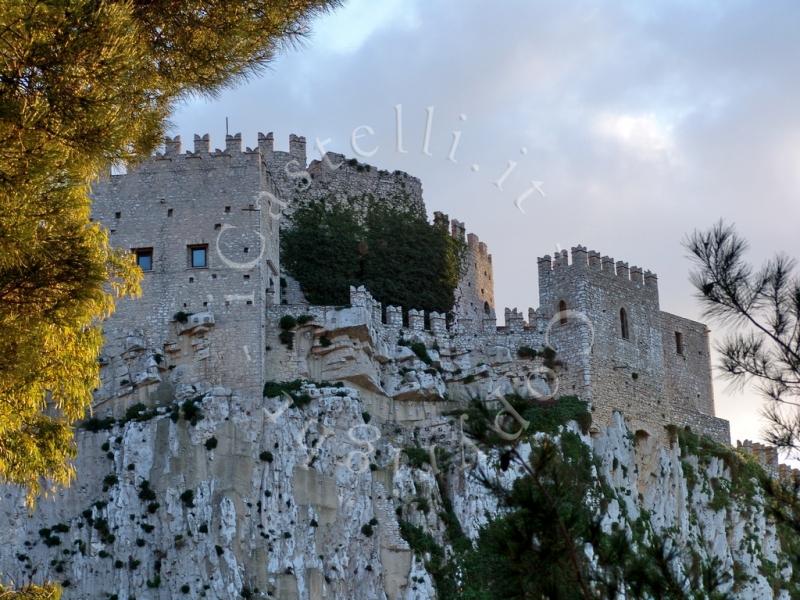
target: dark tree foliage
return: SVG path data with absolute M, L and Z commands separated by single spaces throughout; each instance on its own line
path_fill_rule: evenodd
M 565 397 L 545 403 L 507 395 L 506 400 L 531 426 L 515 441 L 506 441 L 494 431 L 497 412 L 490 403 L 475 401 L 466 412 L 467 432 L 480 447 L 497 452 L 501 470 L 513 468 L 523 473 L 509 489 L 496 479 L 481 472 L 473 473 L 497 498 L 506 511 L 482 528 L 475 547 L 459 555 L 459 593 L 451 597 L 468 600 L 601 599 L 614 598 L 623 593 L 630 598 L 689 598 L 684 589 L 702 589 L 713 593 L 726 580 L 726 573 L 702 571 L 685 581 L 677 581 L 669 566 L 675 555 L 653 531 L 643 516 L 633 523 L 632 540 L 624 529 L 605 532 L 601 526 L 601 514 L 591 507 L 595 501 L 603 506 L 614 497 L 614 492 L 593 476 L 594 456 L 576 434 L 560 429 L 569 421 L 577 422 L 585 432 L 592 422 L 586 404 L 573 397 Z M 518 431 L 519 424 L 511 419 L 500 423 L 502 431 Z M 525 458 L 517 449 L 521 441 L 531 442 L 531 453 Z M 593 547 L 596 564 L 589 560 L 584 551 L 587 542 Z M 550 437 L 532 438 L 534 432 L 547 433 Z
M 721 324 L 730 326 L 732 332 L 716 347 L 721 355 L 721 370 L 736 386 L 752 382 L 769 402 L 764 412 L 769 424 L 765 437 L 778 447 L 796 451 L 800 449 L 800 327 L 800 279 L 793 275 L 794 260 L 780 253 L 757 270 L 744 259 L 748 243 L 737 234 L 734 227 L 721 222 L 707 231 L 696 231 L 684 241 L 696 266 L 691 279 L 705 308 L 705 314 Z
M 282 256 L 288 272 L 299 281 L 308 300 L 316 304 L 343 305 L 349 303 L 349 286 L 364 284 L 375 297 L 386 305 L 445 312 L 452 308 L 463 256 L 463 244 L 449 235 L 445 228 L 428 223 L 424 217 L 376 202 L 372 203 L 362 217 L 351 207 L 335 203 L 316 202 L 298 208 L 291 218 L 291 225 L 282 235 Z

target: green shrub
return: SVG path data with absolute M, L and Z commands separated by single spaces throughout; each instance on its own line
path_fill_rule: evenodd
M 273 462 L 273 456 L 271 452 L 267 451 L 262 451 L 259 456 L 260 460 L 264 462 L 271 463 Z
M 281 382 L 271 381 L 265 382 L 263 390 L 263 396 L 269 398 L 281 396 L 284 392 L 290 395 L 292 395 L 300 390 L 304 382 L 299 379 L 286 382 Z
M 189 313 L 182 311 L 177 311 L 173 316 L 173 320 L 183 324 L 187 323 L 189 318 L 193 313 Z
M 130 421 L 145 421 L 157 415 L 156 409 L 149 410 L 143 403 L 136 403 L 128 408 L 122 421 L 122 423 L 126 423 Z
M 103 491 L 105 492 L 112 487 L 118 484 L 119 480 L 117 476 L 113 473 L 106 476 L 103 480 Z
M 422 468 L 424 464 L 430 464 L 430 455 L 427 449 L 416 447 L 408 447 L 403 449 L 403 453 L 407 456 L 409 465 L 415 468 Z
M 279 322 L 279 326 L 282 330 L 287 331 L 292 329 L 297 326 L 298 322 L 292 315 L 285 315 L 280 318 Z
M 369 412 L 364 411 L 363 413 L 362 411 L 362 418 L 365 424 L 368 424 L 371 420 L 371 416 Z
M 366 537 L 370 537 L 372 536 L 374 532 L 373 527 L 371 524 L 367 523 L 368 524 L 364 524 L 361 528 L 361 533 L 365 535 Z
M 327 336 L 323 335 L 319 337 L 319 340 L 320 346 L 324 347 L 328 347 L 332 345 L 332 342 Z
M 151 501 L 156 499 L 156 494 L 150 487 L 149 480 L 143 480 L 140 485 L 140 490 L 138 496 L 140 500 L 145 501 Z
M 288 330 L 284 330 L 279 333 L 279 339 L 281 343 L 285 345 L 289 350 L 293 349 L 294 341 L 294 332 Z
M 433 361 L 429 355 L 426 347 L 424 343 L 420 342 L 413 342 L 409 345 L 411 349 L 418 358 L 427 365 L 432 365 Z
M 180 499 L 185 506 L 190 508 L 194 507 L 194 494 L 193 490 L 186 490 L 180 495 Z
M 210 451 L 217 447 L 218 442 L 216 437 L 212 437 L 206 440 L 205 445 L 206 449 Z
M 364 284 L 375 297 L 386 304 L 417 307 L 429 311 L 449 312 L 454 303 L 454 291 L 458 283 L 466 245 L 449 234 L 447 228 L 428 223 L 425 215 L 398 209 L 376 198 L 365 210 L 340 203 L 313 202 L 299 208 L 292 214 L 290 227 L 281 234 L 281 255 L 288 272 L 298 280 L 308 300 L 313 304 L 332 305 L 346 305 L 350 302 L 349 289 L 351 284 Z
M 292 407 L 302 408 L 301 409 L 311 403 L 312 397 L 306 393 L 293 396 L 294 401 Z
M 102 430 L 111 430 L 117 421 L 112 417 L 105 418 L 101 419 L 93 417 L 83 422 L 80 427 L 91 432 L 98 432 Z
M 313 321 L 314 320 L 314 316 L 309 314 L 305 314 L 300 316 L 296 318 L 297 325 L 304 325 Z
M 182 409 L 184 418 L 191 423 L 192 426 L 196 425 L 198 421 L 202 420 L 204 416 L 201 408 L 198 403 L 202 400 L 202 396 L 197 397 L 184 401 L 181 407 Z
M 518 348 L 517 352 L 517 356 L 522 359 L 534 359 L 538 356 L 538 352 L 534 349 L 529 346 L 523 345 Z

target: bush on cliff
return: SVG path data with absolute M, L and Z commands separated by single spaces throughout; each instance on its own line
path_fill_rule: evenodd
M 350 206 L 317 202 L 301 207 L 293 214 L 291 226 L 281 235 L 282 258 L 289 273 L 299 281 L 308 300 L 315 304 L 344 305 L 349 303 L 349 286 L 364 284 L 381 303 L 441 312 L 448 312 L 454 304 L 454 291 L 458 283 L 465 245 L 451 236 L 446 228 L 429 223 L 425 218 L 376 201 L 362 214 Z

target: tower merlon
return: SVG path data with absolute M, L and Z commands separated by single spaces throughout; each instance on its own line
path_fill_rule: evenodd
M 451 235 L 455 238 L 460 241 L 465 241 L 466 230 L 464 222 L 452 219 L 450 223 L 451 229 Z
M 592 250 L 588 250 L 588 260 L 589 268 L 593 270 L 601 270 L 601 261 L 599 252 Z
M 441 211 L 434 211 L 434 225 L 444 228 L 445 230 L 449 230 L 450 224 L 449 216 Z
M 641 267 L 637 266 L 630 266 L 630 278 L 632 282 L 638 285 L 643 285 L 644 281 L 643 280 L 643 272 Z
M 586 268 L 588 265 L 588 252 L 585 246 L 577 245 L 579 246 L 572 247 L 571 250 L 572 265 L 577 268 Z
M 240 154 L 242 147 L 242 137 L 241 133 L 237 133 L 233 135 L 227 134 L 225 140 L 226 143 L 225 152 L 229 154 Z
M 289 152 L 290 156 L 299 162 L 304 168 L 306 165 L 306 137 L 300 136 L 294 134 L 290 134 L 289 139 Z
M 545 276 L 549 276 L 551 273 L 553 268 L 552 259 L 551 255 L 545 255 L 545 256 L 537 258 L 537 263 L 539 275 L 540 277 Z
M 210 138 L 208 133 L 203 134 L 205 135 L 194 134 L 194 154 L 208 154 L 210 146 Z
M 179 134 L 171 138 L 169 136 L 165 136 L 164 141 L 164 156 L 169 157 L 176 156 L 181 153 L 181 139 Z
M 266 135 L 259 131 L 258 136 L 258 147 L 261 153 L 263 158 L 267 159 L 271 157 L 273 153 L 274 149 L 274 136 L 273 132 L 268 132 Z

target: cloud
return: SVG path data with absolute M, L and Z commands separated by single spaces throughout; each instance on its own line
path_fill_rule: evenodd
M 359 51 L 370 38 L 388 27 L 397 27 L 412 29 L 418 24 L 416 12 L 414 5 L 400 0 L 384 0 L 377 2 L 366 0 L 351 0 L 315 26 L 313 34 L 314 44 L 317 49 L 341 54 L 351 54 Z
M 672 127 L 661 122 L 653 113 L 642 115 L 612 114 L 605 113 L 597 116 L 595 120 L 594 127 L 598 135 L 609 138 L 618 142 L 636 154 L 644 159 L 655 159 L 672 156 L 674 150 L 674 142 L 672 134 Z

